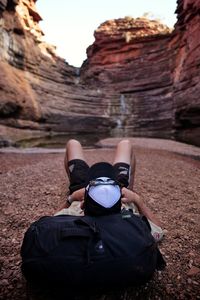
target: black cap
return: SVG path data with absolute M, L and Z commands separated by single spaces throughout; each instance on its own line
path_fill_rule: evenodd
M 121 209 L 121 203 L 120 198 L 115 205 L 110 208 L 105 208 L 96 202 L 91 198 L 87 192 L 86 191 L 85 198 L 85 206 L 84 211 L 85 215 L 90 215 L 95 216 L 106 215 L 115 213 L 119 213 Z M 107 177 L 113 180 L 116 180 L 115 172 L 114 168 L 110 163 L 106 162 L 98 162 L 100 163 L 96 163 L 90 167 L 88 174 L 88 183 L 93 180 L 94 180 L 99 177 Z
M 100 163 L 96 163 L 90 167 L 88 174 L 88 179 L 89 183 L 90 181 L 95 179 L 99 177 L 107 177 L 113 180 L 115 180 L 115 171 L 113 167 L 110 163 L 106 162 L 98 162 Z
M 96 216 L 109 215 L 113 214 L 120 213 L 121 209 L 121 199 L 113 206 L 109 208 L 105 208 L 99 204 L 97 203 L 87 194 L 85 197 L 84 209 L 84 213 L 85 215 Z

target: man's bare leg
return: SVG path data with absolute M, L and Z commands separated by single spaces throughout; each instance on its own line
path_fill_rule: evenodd
M 78 141 L 74 139 L 71 139 L 67 142 L 66 147 L 66 151 L 64 161 L 65 168 L 68 175 L 69 177 L 68 162 L 74 159 L 79 159 L 84 160 L 84 155 L 82 146 L 79 141 Z
M 68 162 L 75 159 L 79 159 L 84 160 L 84 157 L 82 145 L 78 141 L 74 139 L 70 139 L 67 143 L 66 146 L 66 150 L 64 159 L 64 163 L 65 169 L 70 181 L 70 174 L 68 166 Z M 68 208 L 68 210 L 67 214 L 69 214 L 73 215 L 77 213 L 72 208 L 71 212 L 69 208 L 71 204 L 66 201 L 66 196 L 65 194 L 65 199 L 63 199 L 64 202 L 55 215 L 64 214 L 66 213 L 62 210 Z M 84 195 L 84 193 L 83 189 L 81 189 L 73 193 L 74 195 L 74 201 L 80 201 L 82 195 Z M 69 195 L 69 190 L 67 193 L 68 197 Z
M 129 140 L 123 140 L 119 142 L 117 146 L 113 164 L 115 164 L 121 162 L 129 164 L 131 168 L 130 178 L 129 187 L 127 188 L 132 189 L 133 189 L 134 180 L 136 161 L 135 156 L 133 153 L 133 149 L 132 145 Z

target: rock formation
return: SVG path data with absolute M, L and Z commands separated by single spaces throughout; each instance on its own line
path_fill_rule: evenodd
M 178 20 L 174 31 L 170 34 L 169 29 L 155 21 L 149 21 L 139 18 L 135 20 L 127 18 L 105 22 L 95 31 L 95 43 L 87 49 L 88 59 L 82 66 L 81 75 L 83 82 L 92 85 L 108 87 L 120 93 L 119 108 L 117 112 L 119 116 L 119 127 L 122 127 L 126 135 L 148 136 L 173 138 L 194 144 L 200 145 L 200 100 L 199 96 L 200 90 L 200 1 L 188 0 L 178 0 L 177 12 Z
M 172 138 L 172 79 L 173 57 L 173 51 L 168 45 L 172 37 L 169 28 L 156 21 L 151 21 L 144 18 L 139 18 L 135 20 L 131 18 L 124 18 L 105 22 L 95 31 L 95 43 L 87 50 L 88 59 L 83 65 L 81 69 L 81 77 L 84 84 L 95 85 L 113 92 L 113 104 L 111 107 L 111 116 L 118 121 L 118 125 L 114 131 L 116 134 L 121 132 L 126 135 L 163 137 Z M 119 93 L 116 98 L 116 91 Z
M 173 40 L 171 46 L 176 54 L 175 64 L 173 74 L 173 107 L 174 117 L 173 122 L 174 134 L 174 138 L 180 140 L 188 142 L 200 146 L 200 68 L 200 0 L 178 0 L 177 14 L 178 20 L 175 29 L 175 35 Z
M 85 133 L 113 135 L 161 137 L 176 139 L 199 145 L 199 123 L 200 101 L 198 96 L 200 89 L 199 83 L 200 69 L 200 21 L 200 1 L 188 0 L 179 0 L 177 10 L 178 20 L 173 32 L 163 25 L 156 21 L 150 21 L 144 18 L 133 19 L 127 17 L 123 19 L 111 20 L 104 23 L 95 31 L 95 42 L 87 50 L 88 58 L 84 63 L 80 70 L 66 63 L 63 59 L 56 56 L 54 47 L 43 42 L 42 38 L 43 34 L 38 24 L 41 18 L 36 9 L 34 0 L 0 0 L 0 143 L 4 145 L 28 138 L 46 135 L 78 133 Z
M 27 138 L 64 133 L 72 133 L 96 131 L 105 132 L 111 123 L 108 117 L 104 115 L 104 105 L 95 105 L 99 102 L 100 96 L 96 90 L 87 90 L 82 86 L 78 84 L 78 69 L 69 65 L 62 59 L 56 56 L 54 47 L 42 42 L 42 32 L 37 24 L 41 18 L 35 9 L 35 0 L 16 0 L 4 1 L 0 0 L 1 13 L 0 52 L 1 59 L 0 64 L 0 95 L 1 139 L 3 145 L 13 141 L 20 140 Z

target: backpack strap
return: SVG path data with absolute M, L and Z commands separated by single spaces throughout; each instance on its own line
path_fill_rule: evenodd
M 91 262 L 91 249 L 92 241 L 94 241 L 95 239 L 96 242 L 101 241 L 101 236 L 99 228 L 97 226 L 96 222 L 91 218 L 87 216 L 84 217 L 76 220 L 75 219 L 75 223 L 78 225 L 81 225 L 87 228 L 85 228 L 83 229 L 88 230 L 89 230 L 90 234 L 90 239 L 88 240 L 87 251 L 87 264 L 88 266 Z

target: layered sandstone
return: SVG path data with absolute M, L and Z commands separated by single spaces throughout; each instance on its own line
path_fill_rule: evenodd
M 41 18 L 36 9 L 34 0 L 26 0 L 4 1 L 0 0 L 1 16 L 0 47 L 0 95 L 1 99 L 0 104 L 0 113 L 1 135 L 2 143 L 6 145 L 6 140 L 15 140 L 26 138 L 31 129 L 33 136 L 45 135 L 61 133 L 66 133 L 89 132 L 95 128 L 100 133 L 107 130 L 110 125 L 110 121 L 104 113 L 105 109 L 104 104 L 95 105 L 100 102 L 100 94 L 95 90 L 90 89 L 88 90 L 78 84 L 78 69 L 69 65 L 62 59 L 56 56 L 54 47 L 43 42 L 42 39 L 43 34 L 38 24 Z M 16 134 L 16 130 L 12 131 L 12 128 L 16 128 L 21 129 L 21 137 L 18 129 L 16 139 L 14 137 Z
M 43 33 L 38 24 L 41 18 L 35 7 L 35 0 L 0 0 L 0 130 L 1 140 L 6 143 L 29 137 L 69 133 L 85 133 L 113 135 L 120 135 L 174 138 L 199 145 L 199 89 L 200 49 L 199 40 L 200 24 L 199 19 L 200 1 L 179 0 L 177 9 L 178 21 L 173 32 L 157 21 L 151 21 L 144 18 L 128 18 L 106 21 L 95 31 L 95 42 L 87 50 L 88 58 L 80 70 L 68 64 L 62 59 L 56 56 L 54 47 L 43 42 Z
M 172 37 L 171 30 L 167 27 L 154 20 L 151 21 L 145 18 L 131 19 L 133 18 L 125 18 L 105 22 L 95 31 L 95 43 L 87 49 L 88 59 L 81 68 L 81 77 L 84 83 L 92 86 L 96 85 L 113 92 L 112 99 L 111 116 L 115 119 L 117 119 L 118 125 L 113 132 L 119 134 L 141 136 L 149 136 L 170 138 L 173 136 L 172 127 L 172 122 L 173 118 L 172 113 L 172 80 L 173 54 L 172 50 L 168 45 Z
M 87 50 L 87 58 L 81 69 L 81 76 L 85 83 L 98 85 L 98 86 L 114 86 L 114 89 L 123 90 L 133 89 L 141 86 L 148 87 L 152 86 L 152 78 L 149 77 L 150 68 L 154 62 L 159 65 L 160 60 L 164 58 L 163 49 L 165 47 L 170 35 L 170 31 L 168 27 L 161 24 L 156 20 L 151 21 L 145 18 L 133 19 L 127 16 L 126 18 L 107 21 L 99 26 L 99 28 L 94 32 L 95 42 Z M 157 76 L 154 80 L 156 83 L 161 72 L 157 72 Z
M 175 138 L 179 140 L 200 145 L 200 67 L 200 0 L 184 0 L 178 1 L 177 13 L 178 19 L 175 29 L 176 34 L 173 40 L 174 45 L 170 45 L 176 53 L 176 58 L 173 76 L 173 102 L 174 118 Z
M 200 75 L 200 1 L 186 0 L 179 0 L 177 8 L 178 20 L 174 30 L 171 34 L 167 28 L 155 21 L 149 21 L 141 18 L 134 20 L 128 18 L 109 21 L 102 24 L 95 32 L 95 41 L 93 45 L 88 48 L 88 59 L 83 66 L 81 74 L 84 82 L 92 86 L 96 85 L 109 88 L 119 92 L 119 108 L 116 113 L 119 115 L 119 123 L 125 133 L 129 135 L 146 136 L 156 136 L 172 138 L 195 144 L 200 145 L 200 101 L 199 97 L 200 89 L 200 85 L 199 81 Z

